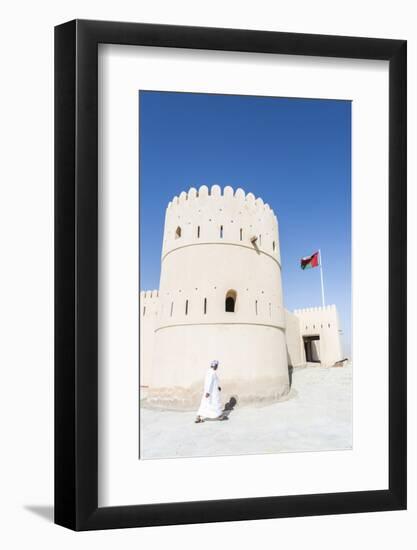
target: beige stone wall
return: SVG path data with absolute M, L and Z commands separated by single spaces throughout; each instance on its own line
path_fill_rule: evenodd
M 139 308 L 139 349 L 140 363 L 139 367 L 140 371 L 140 386 L 149 386 L 151 375 L 154 347 L 154 332 L 158 313 L 159 301 L 159 293 L 156 289 L 151 291 L 144 291 L 140 293 Z
M 252 402 L 268 402 L 276 400 L 287 393 L 289 388 L 288 374 L 285 350 L 285 335 L 282 329 L 275 327 L 264 327 L 260 325 L 242 325 L 237 323 L 228 325 L 221 324 L 177 326 L 166 329 L 162 329 L 157 332 L 152 383 L 147 395 L 148 404 L 169 408 L 192 409 L 197 406 L 201 398 L 202 388 L 205 372 L 213 359 L 219 359 L 218 373 L 221 383 L 223 399 L 225 403 L 232 396 L 236 396 L 240 404 Z M 164 353 L 169 348 L 170 354 Z
M 283 307 L 280 256 L 277 219 L 270 207 L 252 195 L 227 187 L 223 191 L 216 185 L 210 191 L 203 185 L 198 192 L 194 189 L 175 198 L 169 205 L 166 212 L 154 353 L 148 400 L 172 406 L 195 406 L 199 400 L 204 372 L 214 358 L 220 361 L 219 373 L 228 392 L 236 393 L 240 400 L 270 400 L 288 392 L 288 368 L 285 341 L 285 315 Z M 231 293 L 235 298 L 235 312 L 225 311 L 225 299 Z M 184 395 L 188 396 L 185 404 Z
M 305 357 L 302 340 L 300 332 L 300 321 L 297 316 L 285 309 L 286 340 L 288 364 L 293 367 L 296 367 L 305 364 Z
M 337 310 L 335 305 L 330 305 L 323 308 L 319 307 L 294 310 L 294 315 L 298 316 L 300 328 L 300 336 L 302 341 L 303 336 L 311 336 L 316 335 L 320 336 L 320 341 L 316 345 L 322 366 L 332 366 L 335 362 L 344 358 L 341 344 L 339 320 Z M 303 360 L 305 360 L 304 344 L 302 347 Z

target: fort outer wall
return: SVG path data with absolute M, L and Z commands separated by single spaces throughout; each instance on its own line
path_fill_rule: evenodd
M 231 187 L 225 187 L 223 194 L 218 186 L 213 186 L 210 193 L 205 185 L 197 192 L 194 188 L 173 199 L 166 211 L 157 318 L 154 335 L 155 341 L 151 377 L 146 402 L 158 406 L 185 409 L 196 407 L 200 399 L 205 372 L 214 358 L 220 361 L 219 373 L 222 383 L 223 399 L 236 395 L 240 402 L 266 402 L 278 399 L 289 391 L 288 365 L 285 338 L 285 314 L 283 306 L 278 224 L 275 214 L 263 201 L 238 189 L 235 193 Z M 233 311 L 227 311 L 227 304 L 233 302 Z
M 292 367 L 302 367 L 306 365 L 306 358 L 303 340 L 303 336 L 320 335 L 320 348 L 325 354 L 321 362 L 317 365 L 329 367 L 344 358 L 339 333 L 339 322 L 336 307 L 332 305 L 325 308 L 306 308 L 295 313 L 285 310 L 285 336 L 288 365 Z M 144 387 L 148 387 L 151 375 L 154 347 L 154 332 L 157 324 L 158 300 L 158 290 L 141 292 L 140 299 L 141 308 L 140 313 L 140 384 Z
M 288 365 L 292 367 L 305 366 L 305 355 L 304 348 L 300 332 L 300 321 L 298 317 L 289 311 L 285 310 L 286 337 L 287 355 Z
M 344 358 L 341 344 L 339 319 L 337 309 L 335 305 L 329 305 L 324 307 L 318 307 L 299 309 L 294 310 L 294 315 L 299 319 L 300 341 L 302 346 L 301 350 L 303 362 L 306 362 L 306 359 L 303 342 L 304 337 L 320 336 L 317 344 L 320 361 L 321 366 L 330 367 Z
M 159 290 L 152 290 L 150 291 L 144 291 L 140 292 L 139 309 L 140 307 L 139 316 L 140 322 L 139 326 L 140 380 L 140 386 L 144 387 L 148 387 L 150 382 L 151 377 L 154 348 L 154 332 L 156 327 L 159 304 Z

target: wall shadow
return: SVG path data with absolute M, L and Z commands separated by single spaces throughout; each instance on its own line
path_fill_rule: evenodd
M 288 370 L 289 382 L 289 386 L 291 389 L 292 385 L 293 371 L 295 369 L 290 365 L 288 365 Z
M 289 386 L 291 390 L 292 384 L 292 380 L 294 367 L 291 364 L 291 360 L 290 355 L 288 350 L 288 346 L 286 346 L 288 370 L 289 382 Z

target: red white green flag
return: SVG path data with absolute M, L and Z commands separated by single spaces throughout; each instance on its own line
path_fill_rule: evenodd
M 302 270 L 303 270 L 320 266 L 319 261 L 319 253 L 318 251 L 307 257 L 301 258 L 300 262 L 300 266 Z

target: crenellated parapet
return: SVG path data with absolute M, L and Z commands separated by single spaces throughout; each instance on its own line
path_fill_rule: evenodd
M 155 290 L 149 290 L 141 291 L 140 294 L 141 299 L 148 299 L 157 298 L 159 295 L 159 290 L 157 289 L 153 289 Z
M 312 307 L 299 309 L 295 309 L 293 313 L 300 319 L 300 327 L 301 333 L 306 335 L 320 331 L 324 329 L 335 329 L 337 333 L 339 329 L 339 323 L 337 310 L 335 305 L 328 305 L 324 307 Z
M 293 313 L 301 315 L 304 314 L 318 313 L 325 314 L 330 312 L 334 312 L 336 311 L 336 307 L 333 303 L 332 305 L 312 307 L 307 308 L 295 309 Z
M 253 193 L 245 193 L 244 189 L 238 188 L 235 192 L 231 186 L 225 186 L 222 192 L 220 185 L 212 185 L 210 189 L 207 185 L 202 185 L 199 189 L 191 188 L 187 192 L 183 191 L 179 196 L 176 196 L 168 203 L 167 210 L 176 206 L 183 204 L 187 204 L 188 201 L 198 200 L 198 199 L 202 200 L 211 198 L 215 200 L 223 197 L 227 199 L 234 199 L 242 205 L 243 203 L 254 204 L 256 208 L 269 212 L 274 216 L 275 216 L 274 212 L 266 202 L 265 204 L 262 198 L 258 198 L 256 199 Z
M 268 255 L 280 262 L 278 226 L 277 218 L 273 210 L 261 198 L 257 198 L 251 193 L 246 193 L 239 187 L 235 192 L 232 187 L 227 186 L 222 190 L 220 186 L 214 185 L 209 189 L 205 184 L 198 189 L 192 188 L 173 198 L 166 210 L 164 239 L 163 244 L 162 258 L 179 247 L 209 243 L 224 244 L 232 244 L 251 248 L 256 247 L 257 251 Z
M 300 329 L 301 335 L 306 336 L 317 334 L 323 336 L 324 332 L 328 335 L 330 333 L 334 334 L 333 340 L 339 340 L 339 317 L 335 304 L 323 307 L 309 307 L 301 309 L 294 309 L 294 315 L 300 320 Z
M 140 292 L 140 317 L 149 316 L 150 314 L 157 315 L 157 312 L 159 304 L 159 291 L 155 289 L 156 290 L 148 290 Z

